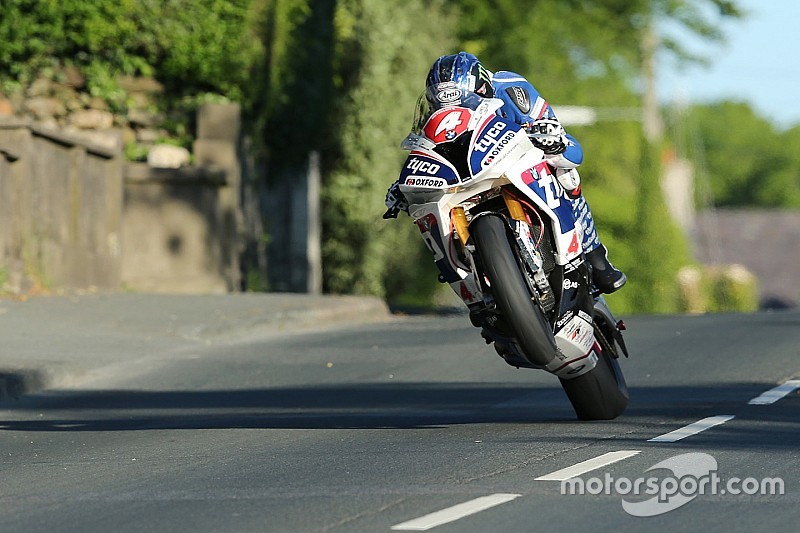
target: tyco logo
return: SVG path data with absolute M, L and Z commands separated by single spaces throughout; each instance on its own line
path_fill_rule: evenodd
M 498 143 L 497 139 L 501 132 L 506 128 L 506 124 L 502 122 L 495 123 L 475 145 L 475 150 L 481 152 L 486 152 L 491 147 Z
M 409 160 L 406 168 L 415 172 L 416 173 L 424 173 L 432 175 L 436 175 L 441 167 L 439 164 L 433 163 L 429 161 L 422 160 L 415 158 Z

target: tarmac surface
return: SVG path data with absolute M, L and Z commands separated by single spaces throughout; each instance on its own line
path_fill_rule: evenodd
M 67 296 L 36 296 L 23 301 L 0 298 L 0 401 L 19 398 L 24 395 L 55 387 L 69 386 L 101 368 L 160 353 L 166 348 L 195 343 L 222 343 L 247 337 L 307 329 L 316 329 L 357 322 L 389 321 L 391 314 L 382 299 L 373 297 L 313 295 L 282 293 L 241 293 L 218 295 L 163 295 L 112 293 Z

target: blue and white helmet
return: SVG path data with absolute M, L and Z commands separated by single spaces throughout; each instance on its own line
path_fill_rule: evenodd
M 492 73 L 482 65 L 475 55 L 463 51 L 456 54 L 442 56 L 435 61 L 428 74 L 426 82 L 426 98 L 434 110 L 453 105 L 466 105 L 472 108 L 479 103 L 481 98 L 491 98 L 495 95 L 492 83 Z

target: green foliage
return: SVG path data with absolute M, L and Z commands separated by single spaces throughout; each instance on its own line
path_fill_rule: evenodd
M 304 164 L 311 150 L 329 152 L 338 138 L 331 121 L 335 99 L 333 88 L 334 34 L 335 3 L 330 1 L 319 2 L 313 10 L 307 0 L 267 0 L 258 24 L 265 52 L 260 65 L 253 71 L 251 96 L 246 113 L 254 117 L 256 131 L 263 132 L 263 143 L 257 149 L 276 155 L 269 160 L 271 176 L 281 176 L 286 169 Z
M 781 133 L 770 122 L 756 114 L 748 104 L 736 102 L 720 102 L 718 103 L 692 106 L 685 115 L 685 121 L 672 125 L 674 129 L 682 128 L 683 151 L 688 154 L 700 171 L 699 180 L 709 188 L 710 198 L 702 197 L 699 202 L 723 206 L 800 207 L 800 126 Z
M 395 180 L 405 155 L 399 148 L 399 142 L 409 131 L 416 97 L 424 87 L 424 76 L 432 60 L 450 43 L 437 35 L 446 35 L 449 22 L 440 2 L 411 1 L 400 4 L 353 0 L 339 3 L 336 15 L 338 38 L 336 62 L 338 133 L 340 141 L 336 161 L 327 180 L 323 199 L 325 238 L 323 250 L 327 289 L 333 292 L 350 292 L 386 295 L 392 300 L 412 287 L 412 292 L 430 294 L 437 283 L 430 255 L 424 248 L 415 228 L 405 216 L 396 221 L 384 221 L 379 217 L 384 210 L 383 201 L 386 189 Z
M 125 103 L 116 80 L 120 74 L 154 76 L 163 82 L 171 95 L 179 96 L 209 92 L 224 94 L 235 100 L 242 100 L 252 64 L 262 53 L 259 40 L 253 38 L 250 25 L 252 0 L 211 0 L 204 2 L 188 0 L 96 0 L 89 2 L 79 0 L 4 0 L 0 27 L 0 80 L 5 91 L 27 87 L 38 76 L 50 77 L 66 65 L 75 66 L 86 74 L 88 88 L 92 94 L 104 97 L 117 106 Z
M 124 147 L 124 153 L 126 161 L 142 162 L 146 161 L 148 154 L 149 150 L 148 148 L 138 144 L 135 142 L 127 142 Z
M 688 266 L 681 269 L 678 275 L 679 295 L 679 311 L 689 313 L 724 312 L 750 312 L 758 309 L 758 289 L 756 277 L 740 265 L 730 265 L 723 268 L 706 266 L 702 267 Z
M 459 0 L 462 15 L 458 32 L 465 48 L 476 54 L 492 68 L 516 71 L 527 76 L 540 91 L 554 101 L 563 101 L 578 104 L 591 102 L 595 105 L 601 104 L 594 97 L 605 98 L 601 88 L 634 78 L 638 61 L 638 30 L 635 26 L 640 17 L 644 2 L 627 2 L 537 1 L 534 6 L 529 0 L 504 0 L 497 2 L 486 2 L 482 0 Z M 614 100 L 613 105 L 625 105 Z M 601 105 L 607 105 L 613 102 L 607 101 Z
M 307 162 L 310 150 L 322 154 L 324 287 L 327 292 L 379 294 L 395 302 L 426 302 L 440 289 L 430 255 L 407 217 L 387 222 L 380 218 L 385 190 L 396 177 L 405 155 L 397 146 L 409 130 L 416 97 L 423 88 L 425 74 L 435 57 L 462 49 L 477 53 L 490 69 L 510 69 L 528 77 L 553 105 L 574 104 L 610 108 L 640 107 L 641 41 L 652 20 L 669 20 L 708 40 L 721 38 L 707 7 L 715 8 L 718 19 L 740 16 L 735 4 L 728 0 L 630 0 L 495 0 L 408 0 L 402 3 L 367 0 L 101 0 L 4 0 L 0 29 L 0 91 L 23 91 L 39 77 L 58 79 L 71 66 L 86 75 L 87 90 L 121 113 L 133 104 L 119 83 L 119 75 L 155 77 L 165 88 L 157 106 L 172 137 L 185 146 L 192 141 L 188 113 L 210 98 L 242 102 L 246 123 L 252 128 L 257 155 L 266 159 L 268 179 L 282 179 Z M 668 312 L 677 308 L 676 272 L 689 259 L 685 241 L 668 217 L 661 194 L 658 152 L 642 141 L 640 124 L 622 119 L 569 130 L 582 142 L 586 156 L 581 172 L 587 197 L 612 260 L 629 274 L 629 287 L 609 297 L 620 311 Z M 799 205 L 800 130 L 778 133 L 752 115 L 724 107 L 693 110 L 692 127 L 706 154 L 714 195 L 725 206 L 749 199 L 763 205 Z M 679 57 L 688 57 L 675 39 L 663 43 Z M 125 148 L 133 159 L 145 156 L 133 146 Z
M 617 242 L 618 249 L 624 250 L 617 264 L 625 270 L 629 279 L 628 286 L 607 298 L 620 313 L 640 312 L 651 313 L 669 313 L 678 311 L 679 298 L 677 276 L 679 269 L 691 261 L 688 244 L 684 236 L 675 224 L 667 210 L 660 184 L 662 172 L 660 161 L 660 148 L 653 146 L 642 137 L 639 144 L 640 159 L 639 170 L 635 180 L 636 192 L 632 203 L 635 207 L 634 217 L 624 232 L 624 240 Z

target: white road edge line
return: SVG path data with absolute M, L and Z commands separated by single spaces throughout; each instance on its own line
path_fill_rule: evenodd
M 649 439 L 648 442 L 674 442 L 699 433 L 713 427 L 724 423 L 734 418 L 736 415 L 719 415 L 717 416 L 708 417 L 668 433 Z
M 511 501 L 521 496 L 520 494 L 512 494 L 498 493 L 487 496 L 481 497 L 411 520 L 392 526 L 390 530 L 424 531 L 465 517 L 488 509 L 495 506 Z
M 747 404 L 751 405 L 765 405 L 772 404 L 791 393 L 800 387 L 800 380 L 790 380 L 780 385 L 775 387 L 750 400 Z
M 585 473 L 639 454 L 640 450 L 622 450 L 620 451 L 610 452 L 563 469 L 535 478 L 535 480 L 544 481 L 563 481 L 581 475 Z

